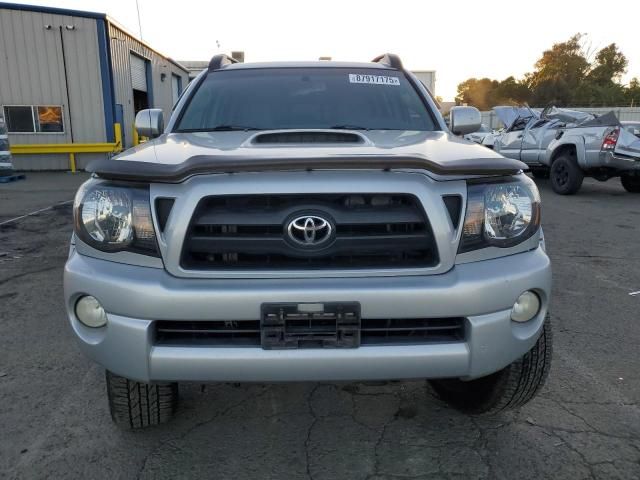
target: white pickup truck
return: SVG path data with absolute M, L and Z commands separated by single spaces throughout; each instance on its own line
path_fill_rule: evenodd
M 537 178 L 549 177 L 554 192 L 564 195 L 575 194 L 580 188 L 586 175 L 604 182 L 613 177 L 620 177 L 623 187 L 629 192 L 640 193 L 640 140 L 633 122 L 620 122 L 612 112 L 599 116 L 579 111 L 549 107 L 541 112 L 527 107 L 513 107 L 506 106 L 493 108 L 497 115 L 505 125 L 505 132 L 495 140 L 494 149 L 505 156 L 525 162 Z

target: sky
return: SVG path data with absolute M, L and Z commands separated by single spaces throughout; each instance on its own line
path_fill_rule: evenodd
M 106 13 L 118 23 L 162 53 L 176 60 L 209 60 L 213 54 L 240 50 L 245 52 L 245 61 L 296 60 L 315 60 L 322 56 L 330 56 L 333 60 L 368 61 L 383 52 L 397 53 L 408 70 L 436 70 L 436 94 L 446 101 L 454 100 L 457 84 L 471 77 L 503 79 L 513 74 L 517 78 L 530 71 L 544 50 L 578 32 L 588 34 L 587 39 L 592 52 L 615 41 L 629 60 L 628 72 L 621 80 L 625 84 L 634 76 L 640 77 L 640 2 L 636 0 L 619 0 L 612 4 L 591 0 L 474 1 L 346 0 L 299 1 L 281 0 L 199 0 L 138 0 L 141 21 L 139 26 L 135 0 L 40 0 L 19 2 Z

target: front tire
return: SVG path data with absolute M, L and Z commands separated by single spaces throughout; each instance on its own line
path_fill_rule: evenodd
M 622 175 L 620 178 L 622 185 L 627 192 L 634 193 L 640 193 L 640 176 Z
M 106 379 L 110 413 L 115 424 L 124 429 L 139 429 L 168 422 L 173 416 L 177 407 L 178 397 L 178 383 L 162 383 L 148 384 L 130 380 L 107 371 Z
M 547 317 L 540 337 L 534 347 L 520 359 L 514 362 L 502 370 L 488 376 L 469 381 L 454 379 L 430 380 L 430 384 L 440 398 L 455 408 L 463 412 L 475 415 L 492 415 L 508 409 L 519 407 L 525 404 L 535 396 L 544 384 L 550 370 L 552 354 L 552 333 L 550 319 Z
M 567 154 L 561 154 L 553 163 L 550 170 L 550 177 L 552 188 L 557 194 L 564 195 L 571 195 L 578 192 L 582 184 L 584 178 L 584 174 L 576 162 L 575 157 Z

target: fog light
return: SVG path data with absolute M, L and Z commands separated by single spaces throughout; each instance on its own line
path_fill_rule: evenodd
M 96 298 L 92 296 L 83 296 L 76 302 L 75 311 L 76 315 L 80 322 L 89 327 L 96 328 L 104 326 L 107 322 L 107 317 L 105 311 Z
M 532 319 L 538 314 L 540 307 L 540 300 L 537 294 L 531 291 L 526 291 L 519 296 L 512 309 L 511 316 L 511 320 L 518 322 L 526 322 Z

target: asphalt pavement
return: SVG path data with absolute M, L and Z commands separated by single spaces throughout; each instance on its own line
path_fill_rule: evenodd
M 26 180 L 0 186 L 0 478 L 37 479 L 44 478 L 141 479 L 186 478 L 245 479 L 474 479 L 640 479 L 640 295 L 630 295 L 640 290 L 640 195 L 627 194 L 616 179 L 603 183 L 588 179 L 578 196 L 557 197 L 545 181 L 538 182 L 543 196 L 543 225 L 554 270 L 553 316 L 555 352 L 550 379 L 538 398 L 520 410 L 489 418 L 472 418 L 456 412 L 438 400 L 424 382 L 398 382 L 387 384 L 325 383 L 262 385 L 218 384 L 181 386 L 181 407 L 174 422 L 141 432 L 123 432 L 112 424 L 108 413 L 103 370 L 82 356 L 68 326 L 63 307 L 62 274 L 72 228 L 70 199 L 86 174 L 29 174 Z M 17 217 L 52 206 L 38 213 L 13 221 Z

